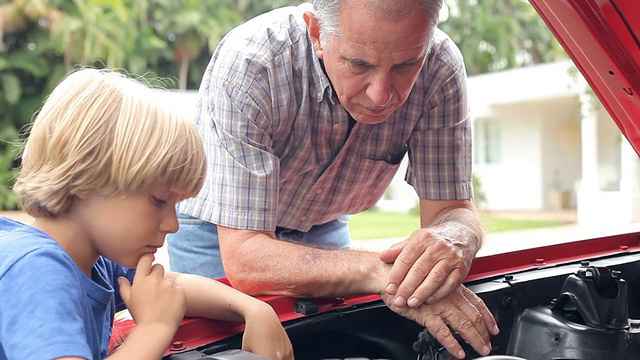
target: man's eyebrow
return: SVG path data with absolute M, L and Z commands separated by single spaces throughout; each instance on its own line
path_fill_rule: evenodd
M 395 65 L 396 66 L 406 66 L 415 64 L 421 61 L 426 55 L 426 53 L 415 58 L 409 59 L 404 61 L 400 63 Z
M 353 58 L 345 56 L 342 56 L 343 60 L 346 61 L 350 62 L 356 65 L 374 67 L 375 65 L 370 63 L 367 61 L 363 59 L 359 58 Z M 423 54 L 418 57 L 406 60 L 399 63 L 393 65 L 394 67 L 399 66 L 407 66 L 412 65 L 420 61 L 425 55 Z
M 374 65 L 363 59 L 359 58 L 353 58 L 345 56 L 342 56 L 342 58 L 346 61 L 350 62 L 357 65 L 370 66 L 374 66 Z

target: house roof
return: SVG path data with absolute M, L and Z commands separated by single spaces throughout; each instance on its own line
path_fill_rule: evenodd
M 468 77 L 469 104 L 474 117 L 485 117 L 491 115 L 490 106 L 504 104 L 542 101 L 552 99 L 574 96 L 585 89 L 586 82 L 571 60 L 557 62 L 542 64 L 472 76 Z

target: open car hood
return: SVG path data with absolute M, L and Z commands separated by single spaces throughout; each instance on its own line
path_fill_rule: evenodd
M 640 154 L 640 23 L 639 0 L 529 0 L 558 39 L 636 152 Z M 474 262 L 465 283 L 482 297 L 500 322 L 502 334 L 519 330 L 516 319 L 522 312 L 554 297 L 565 277 L 576 271 L 576 264 L 585 267 L 585 259 L 591 259 L 591 265 L 615 266 L 617 270 L 630 272 L 640 261 L 639 237 L 637 233 L 621 233 L 598 238 L 477 258 Z M 371 347 L 390 348 L 383 355 L 367 354 L 372 358 L 417 358 L 404 348 L 393 343 L 406 331 L 412 334 L 421 331 L 413 323 L 402 320 L 388 320 L 394 334 L 381 335 L 380 322 L 366 323 L 361 318 L 392 316 L 377 296 L 370 295 L 335 299 L 295 299 L 284 297 L 262 297 L 276 310 L 292 338 L 294 349 L 313 349 L 303 354 L 321 354 L 327 346 L 322 339 L 335 346 L 347 346 L 346 333 L 334 338 L 330 331 L 354 331 L 366 334 L 353 343 L 371 342 Z M 243 327 L 204 319 L 187 319 L 182 324 L 166 357 L 172 359 L 194 359 L 239 345 Z M 134 326 L 133 321 L 125 316 L 116 320 L 112 342 L 113 347 Z M 553 274 L 540 275 L 536 278 L 521 276 L 530 285 L 519 287 L 511 274 L 521 274 L 526 271 L 539 271 L 553 268 Z M 517 353 L 519 344 L 511 345 L 513 339 L 493 339 L 498 354 L 503 354 L 507 346 Z M 640 271 L 634 270 L 627 282 L 640 283 Z M 566 332 L 559 331 L 553 341 L 561 343 Z M 640 317 L 640 309 L 629 309 L 631 316 Z M 341 354 L 341 358 L 357 356 L 352 348 L 350 353 Z M 584 357 L 564 355 L 552 358 L 575 359 Z M 296 358 L 313 358 L 302 354 L 297 351 Z M 637 333 L 625 333 L 626 339 L 633 338 Z M 531 292 L 530 287 L 535 281 L 538 290 Z M 637 345 L 628 347 L 631 351 L 640 350 Z M 578 346 L 584 347 L 595 342 L 589 337 L 590 342 Z M 552 285 L 542 285 L 542 277 Z M 611 262 L 611 257 L 624 259 Z M 214 360 L 225 357 L 206 357 Z M 192 350 L 201 352 L 189 355 Z M 598 267 L 596 273 L 605 271 Z M 346 319 L 353 319 L 347 326 Z M 598 340 L 603 334 L 595 334 Z M 584 276 L 584 270 L 577 271 Z M 427 356 L 418 359 L 432 359 Z
M 567 52 L 636 152 L 640 154 L 640 13 L 637 0 L 529 0 Z

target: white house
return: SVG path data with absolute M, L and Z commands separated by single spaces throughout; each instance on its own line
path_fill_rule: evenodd
M 480 184 L 476 191 L 486 199 L 479 205 L 482 210 L 524 210 L 533 211 L 563 208 L 576 208 L 579 224 L 627 224 L 640 219 L 639 162 L 638 157 L 570 60 L 469 77 L 468 81 L 471 113 L 474 135 L 474 173 Z M 410 187 L 404 183 L 404 168 L 394 179 L 388 198 L 379 202 L 380 208 L 410 208 L 415 206 L 416 198 Z

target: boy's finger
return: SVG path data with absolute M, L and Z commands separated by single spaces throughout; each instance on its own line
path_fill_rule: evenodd
M 147 276 L 151 273 L 152 269 L 152 264 L 154 260 L 154 256 L 151 254 L 144 254 L 139 260 L 136 269 L 136 273 L 134 277 L 134 279 L 139 276 Z
M 128 279 L 124 277 L 119 277 L 117 281 L 118 281 L 119 287 L 119 292 L 122 299 L 128 307 L 128 302 L 130 298 L 131 286 L 131 285 Z
M 163 266 L 160 264 L 154 264 L 151 268 L 151 274 L 164 278 L 165 271 Z

